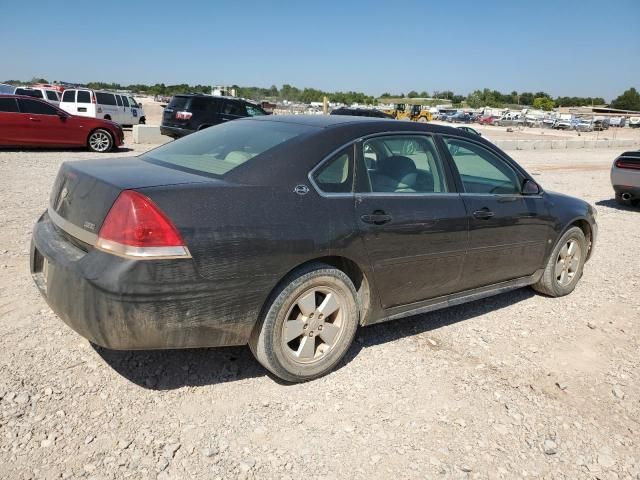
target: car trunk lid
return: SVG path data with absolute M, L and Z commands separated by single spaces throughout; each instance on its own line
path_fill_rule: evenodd
M 66 162 L 61 166 L 51 193 L 48 211 L 50 216 L 56 225 L 67 233 L 88 244 L 94 244 L 101 226 L 112 205 L 123 190 L 132 189 L 139 189 L 157 186 L 221 181 L 161 166 L 134 157 L 91 161 Z

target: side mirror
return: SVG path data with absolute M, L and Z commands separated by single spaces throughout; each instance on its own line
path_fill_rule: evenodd
M 523 183 L 522 190 L 522 194 L 525 195 L 536 195 L 541 193 L 541 190 L 538 184 L 530 179 L 526 179 Z

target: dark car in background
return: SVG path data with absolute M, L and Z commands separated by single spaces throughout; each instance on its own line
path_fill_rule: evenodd
M 72 115 L 43 100 L 27 96 L 9 95 L 0 95 L 0 147 L 39 147 L 43 148 L 78 147 L 84 147 L 99 153 L 108 152 L 124 144 L 124 134 L 122 129 L 119 125 L 107 120 L 83 117 Z
M 33 231 L 30 266 L 33 278 L 52 309 L 72 328 L 95 344 L 114 349 L 161 349 L 249 344 L 254 356 L 269 370 L 286 381 L 306 381 L 333 370 L 346 353 L 358 327 L 410 316 L 528 286 L 553 297 L 569 294 L 576 286 L 598 235 L 594 209 L 582 200 L 543 190 L 512 158 L 483 138 L 452 127 L 345 116 L 265 116 L 226 123 L 172 142 L 137 157 L 63 163 L 53 187 L 48 209 L 38 220 Z
M 164 110 L 160 129 L 162 134 L 174 138 L 178 138 L 209 127 L 240 118 L 268 115 L 260 106 L 239 98 L 216 96 L 201 94 L 181 94 L 173 97 Z
M 330 114 L 333 115 L 359 116 L 366 117 L 380 118 L 393 119 L 392 116 L 381 111 L 376 109 L 370 109 L 352 108 L 342 107 L 337 109 L 332 110 Z

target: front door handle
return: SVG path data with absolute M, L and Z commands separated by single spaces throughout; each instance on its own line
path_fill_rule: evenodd
M 38 122 L 42 121 L 40 119 L 32 117 L 29 117 L 30 122 L 31 121 Z
M 361 220 L 366 223 L 377 225 L 382 225 L 392 220 L 392 217 L 381 210 L 375 210 L 372 214 L 366 215 L 361 215 Z
M 490 211 L 489 209 L 485 207 L 485 208 L 473 212 L 473 216 L 477 219 L 484 219 L 484 220 L 492 218 L 494 216 L 494 212 Z

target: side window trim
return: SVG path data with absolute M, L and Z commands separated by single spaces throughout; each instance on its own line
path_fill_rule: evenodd
M 448 157 L 444 156 L 439 143 L 438 135 L 430 132 L 425 132 L 412 130 L 408 131 L 399 131 L 379 132 L 361 137 L 358 141 L 358 146 L 356 154 L 355 184 L 356 186 L 355 190 L 358 196 L 392 197 L 423 197 L 446 196 L 456 196 L 460 194 L 453 172 L 451 170 Z M 363 178 L 368 175 L 364 156 L 363 145 L 365 141 L 375 138 L 388 137 L 391 136 L 422 136 L 430 139 L 435 149 L 440 161 L 446 189 L 446 192 L 372 192 L 368 178 Z M 369 190 L 362 187 L 369 186 Z
M 356 146 L 358 142 L 357 139 L 348 142 L 335 149 L 327 155 L 308 173 L 307 177 L 309 181 L 318 194 L 323 197 L 354 197 L 355 193 L 356 175 L 356 163 L 357 153 Z M 315 173 L 319 170 L 328 162 L 335 158 L 341 151 L 345 150 L 350 147 L 352 148 L 351 160 L 352 178 L 352 185 L 351 192 L 325 192 L 318 186 L 314 179 Z
M 446 144 L 446 139 L 451 139 L 458 140 L 472 144 L 491 154 L 510 170 L 513 172 L 518 181 L 518 186 L 521 190 L 522 183 L 527 177 L 509 161 L 497 152 L 483 144 L 475 140 L 455 135 L 446 134 L 442 134 L 439 139 L 442 143 L 442 147 L 450 163 L 450 167 L 455 174 L 457 184 L 461 195 L 486 196 L 499 196 L 506 197 L 523 196 L 520 190 L 516 193 L 482 193 L 466 192 L 462 178 L 454 159 Z

